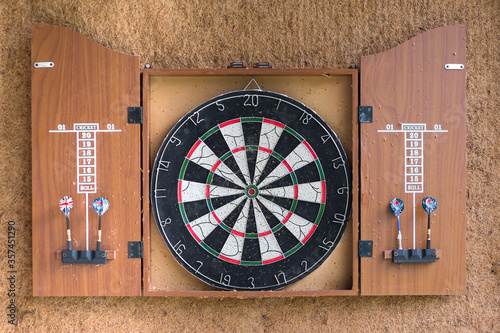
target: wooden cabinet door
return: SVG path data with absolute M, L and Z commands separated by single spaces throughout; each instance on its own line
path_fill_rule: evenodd
M 361 123 L 360 140 L 361 221 L 360 227 L 361 239 L 373 241 L 373 256 L 361 258 L 361 291 L 362 295 L 465 294 L 465 215 L 466 211 L 465 154 L 465 75 L 465 26 L 449 26 L 428 31 L 395 48 L 383 53 L 362 57 L 361 66 L 361 105 L 373 106 L 373 123 Z M 439 205 L 431 215 L 431 248 L 436 249 L 439 259 L 430 263 L 395 263 L 390 259 L 384 259 L 384 251 L 398 249 L 396 217 L 389 208 L 390 201 L 395 197 L 404 201 L 405 208 L 400 217 L 403 249 L 426 249 L 428 215 L 422 207 L 423 197 L 434 197 Z
M 32 31 L 32 125 L 33 289 L 34 296 L 141 295 L 141 259 L 128 259 L 128 241 L 141 241 L 141 194 L 140 125 L 127 123 L 127 106 L 140 106 L 140 77 L 138 57 L 121 54 L 107 49 L 68 29 L 51 25 L 33 24 Z M 110 208 L 102 217 L 102 250 L 107 250 L 107 264 L 62 264 L 61 250 L 67 250 L 66 218 L 59 208 L 59 200 L 64 196 L 73 197 L 74 205 L 69 216 L 73 250 L 96 250 L 99 218 L 92 208 L 92 201 L 100 196 L 109 200 Z

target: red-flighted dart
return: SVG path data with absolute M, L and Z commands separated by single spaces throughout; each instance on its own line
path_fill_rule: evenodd
M 69 214 L 71 210 L 73 207 L 73 200 L 70 196 L 65 196 L 60 200 L 59 205 L 60 210 L 64 213 L 66 217 L 67 231 L 67 238 L 68 250 L 72 250 L 72 246 L 70 229 L 69 218 Z
M 93 208 L 99 216 L 99 225 L 98 234 L 97 247 L 97 251 L 101 251 L 101 218 L 104 213 L 109 209 L 109 202 L 107 199 L 103 198 L 96 198 L 93 202 Z
M 401 251 L 402 248 L 402 238 L 400 224 L 400 219 L 399 217 L 401 213 L 404 209 L 404 203 L 401 199 L 397 198 L 394 198 L 390 203 L 390 207 L 391 211 L 395 214 L 397 218 L 398 234 L 397 238 L 398 242 L 398 246 Z
M 427 244 L 427 249 L 431 249 L 431 225 L 430 218 L 431 214 L 437 207 L 437 200 L 431 197 L 427 197 L 422 200 L 422 205 L 423 209 L 427 212 L 428 216 L 428 223 Z

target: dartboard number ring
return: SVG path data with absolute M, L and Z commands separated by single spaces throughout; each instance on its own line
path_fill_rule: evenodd
M 350 171 L 345 152 L 336 135 L 316 113 L 301 103 L 282 94 L 259 90 L 246 90 L 227 93 L 207 101 L 186 114 L 167 135 L 156 157 L 152 171 L 151 186 L 151 200 L 154 218 L 164 241 L 177 261 L 189 272 L 208 284 L 222 289 L 253 290 L 278 289 L 301 279 L 321 265 L 337 246 L 347 225 L 351 207 Z

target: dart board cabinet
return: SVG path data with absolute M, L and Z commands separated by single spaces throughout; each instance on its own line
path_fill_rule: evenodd
M 139 57 L 114 52 L 68 29 L 44 24 L 32 25 L 33 292 L 35 296 L 131 296 L 256 297 L 465 294 L 465 26 L 434 28 L 385 53 L 362 57 L 360 69 L 274 69 L 265 62 L 248 69 L 241 63 L 218 69 L 140 69 Z

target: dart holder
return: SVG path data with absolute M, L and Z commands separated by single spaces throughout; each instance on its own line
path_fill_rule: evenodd
M 441 258 L 441 249 L 404 249 L 402 250 L 396 249 L 384 251 L 384 259 L 391 259 L 395 263 L 425 263 L 436 262 L 436 260 Z
M 98 251 L 76 250 L 63 250 L 61 253 L 63 263 L 78 264 L 107 264 L 107 255 L 106 251 Z
M 436 249 L 405 249 L 403 250 L 393 250 L 393 254 L 392 258 L 394 263 L 404 263 L 411 262 L 416 263 L 423 262 L 421 263 L 432 262 L 436 261 Z

